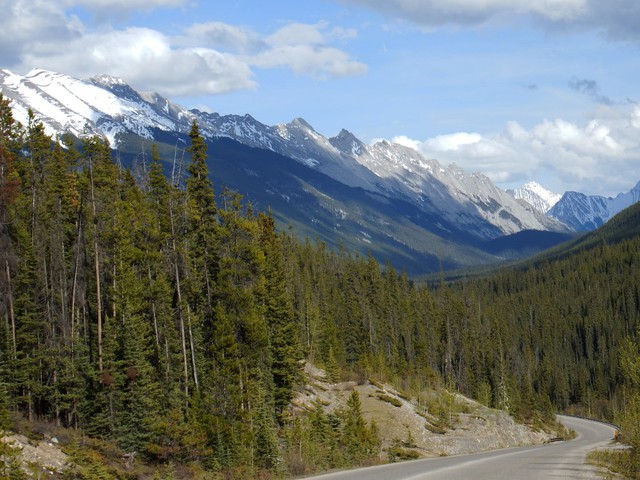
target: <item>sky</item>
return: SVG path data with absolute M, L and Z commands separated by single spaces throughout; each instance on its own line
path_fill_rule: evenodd
M 367 143 L 385 139 L 407 145 L 446 165 L 454 162 L 469 173 L 483 172 L 502 188 L 513 188 L 532 180 L 559 194 L 569 190 L 611 196 L 632 189 L 640 178 L 640 1 L 636 0 L 46 0 L 0 0 L 0 67 L 23 75 L 37 67 L 84 78 L 99 74 L 116 75 L 140 91 L 155 91 L 183 106 L 226 114 L 248 114 L 270 126 L 302 117 L 324 136 L 336 136 L 343 127 Z

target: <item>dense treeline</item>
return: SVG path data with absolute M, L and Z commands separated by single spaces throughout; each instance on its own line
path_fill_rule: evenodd
M 159 461 L 201 461 L 218 470 L 244 463 L 261 469 L 274 466 L 278 455 L 277 422 L 291 398 L 300 367 L 300 353 L 293 329 L 293 309 L 285 288 L 282 243 L 270 216 L 249 211 L 236 195 L 225 192 L 218 210 L 206 167 L 206 147 L 194 124 L 187 179 L 182 189 L 168 183 L 155 150 L 142 183 L 114 163 L 108 143 L 100 138 L 85 139 L 80 154 L 70 143 L 53 145 L 40 124 L 32 117 L 24 132 L 12 121 L 9 103 L 0 98 L 2 115 L 0 155 L 2 299 L 1 360 L 2 386 L 8 397 L 8 408 L 23 413 L 29 420 L 44 419 L 116 442 L 126 452 L 139 452 Z
M 352 396 L 345 410 L 326 415 L 321 405 L 306 418 L 290 418 L 291 400 L 301 372 L 304 352 L 317 359 L 319 351 L 334 361 L 333 375 L 339 375 L 345 356 L 329 353 L 338 333 L 320 325 L 335 301 L 326 290 L 322 292 L 323 311 L 316 303 L 315 287 L 300 283 L 307 267 L 328 270 L 326 263 L 337 261 L 320 247 L 301 247 L 276 230 L 272 216 L 256 212 L 235 193 L 226 191 L 216 198 L 209 176 L 205 143 L 194 123 L 185 178 L 167 179 L 155 147 L 148 164 L 136 176 L 115 162 L 106 139 L 86 138 L 77 150 L 69 139 L 53 142 L 33 115 L 25 128 L 13 121 L 9 102 L 0 96 L 0 418 L 0 428 L 11 426 L 11 411 L 31 421 L 51 422 L 115 444 L 124 452 L 137 454 L 158 465 L 195 463 L 202 469 L 246 478 L 260 471 L 285 471 L 284 457 L 292 443 L 310 445 L 289 463 L 297 462 L 299 471 L 357 464 L 378 455 L 377 431 L 362 420 L 358 395 Z M 99 466 L 90 471 L 74 471 L 76 477 L 98 478 Z M 305 309 L 304 327 L 298 324 L 300 309 Z
M 116 163 L 105 139 L 86 138 L 78 151 L 69 141 L 52 142 L 34 117 L 24 129 L 13 120 L 9 103 L 0 96 L 0 422 L 7 427 L 11 411 L 32 420 L 44 420 L 115 443 L 125 452 L 136 452 L 155 465 L 197 463 L 203 469 L 246 477 L 262 472 L 307 472 L 365 462 L 378 455 L 377 428 L 362 421 L 359 399 L 354 394 L 345 410 L 329 414 L 320 406 L 305 415 L 294 414 L 291 404 L 304 359 L 325 367 L 330 378 L 386 378 L 410 393 L 438 385 L 457 390 L 527 419 L 537 412 L 572 409 L 610 418 L 622 413 L 639 381 L 633 380 L 634 344 L 640 306 L 638 283 L 640 238 L 636 237 L 523 270 L 504 271 L 490 278 L 430 288 L 417 285 L 390 265 L 381 268 L 372 257 L 363 258 L 276 232 L 272 216 L 255 211 L 234 192 L 214 193 L 208 174 L 207 146 L 194 123 L 185 178 L 166 179 L 156 148 L 136 175 Z

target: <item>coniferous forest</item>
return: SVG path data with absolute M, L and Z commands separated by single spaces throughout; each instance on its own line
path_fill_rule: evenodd
M 273 478 L 292 474 L 294 461 L 304 464 L 306 472 L 367 463 L 379 453 L 376 427 L 363 421 L 358 397 L 354 393 L 346 410 L 328 415 L 321 406 L 305 415 L 292 415 L 291 403 L 305 360 L 324 367 L 333 378 L 383 378 L 410 392 L 419 385 L 446 386 L 527 420 L 534 415 L 568 411 L 619 422 L 632 447 L 628 470 L 636 468 L 635 448 L 640 446 L 640 352 L 637 346 L 640 305 L 640 236 L 632 234 L 601 241 L 566 255 L 479 278 L 421 286 L 391 266 L 277 231 L 270 213 L 257 211 L 233 191 L 214 192 L 209 176 L 207 146 L 195 123 L 190 134 L 189 163 L 182 178 L 167 178 L 155 147 L 144 167 L 133 172 L 121 166 L 104 138 L 86 138 L 77 148 L 69 138 L 53 142 L 35 117 L 24 127 L 13 121 L 9 100 L 0 98 L 0 427 L 13 428 L 17 418 L 47 423 L 83 433 L 81 438 L 135 454 L 170 479 L 180 465 L 190 465 L 212 478 Z M 75 452 L 80 467 L 69 478 L 112 478 L 77 445 Z M 637 223 L 640 213 L 636 208 L 621 214 L 621 223 Z

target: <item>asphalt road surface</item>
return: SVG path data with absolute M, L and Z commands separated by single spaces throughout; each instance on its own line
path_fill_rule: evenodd
M 598 422 L 559 415 L 560 422 L 577 432 L 577 438 L 569 441 L 555 442 L 541 446 L 513 448 L 474 454 L 420 460 L 339 472 L 312 477 L 315 480 L 494 480 L 573 479 L 595 479 L 600 478 L 593 467 L 585 464 L 585 455 L 591 450 L 608 445 L 614 435 L 614 428 Z

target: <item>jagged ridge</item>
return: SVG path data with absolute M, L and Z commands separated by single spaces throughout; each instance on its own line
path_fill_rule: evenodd
M 4 70 L 0 74 L 3 93 L 14 100 L 14 110 L 18 120 L 25 121 L 27 108 L 31 108 L 52 135 L 67 132 L 80 136 L 87 134 L 104 134 L 115 147 L 123 134 L 132 134 L 153 140 L 159 131 L 186 133 L 194 120 L 198 121 L 202 132 L 208 139 L 228 137 L 252 147 L 266 149 L 296 160 L 349 186 L 408 202 L 430 215 L 439 215 L 448 223 L 454 223 L 480 239 L 489 239 L 527 229 L 555 231 L 568 230 L 561 223 L 516 200 L 491 182 L 489 178 L 481 174 L 468 175 L 457 166 L 442 167 L 436 160 L 427 160 L 415 150 L 384 141 L 369 146 L 344 129 L 335 138 L 328 138 L 318 133 L 304 119 L 298 118 L 287 124 L 267 126 L 250 116 L 222 115 L 186 109 L 157 94 L 137 92 L 120 79 L 104 75 L 83 81 L 69 76 L 37 69 L 22 77 Z

